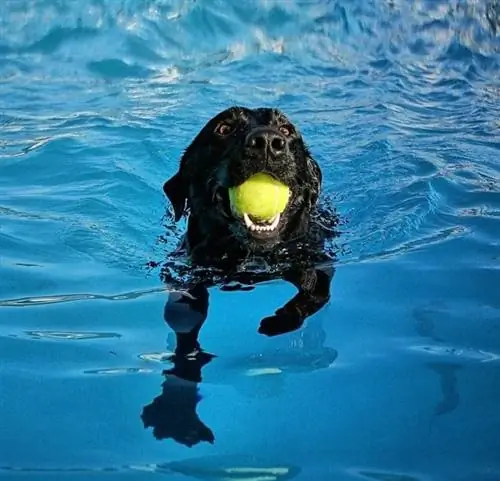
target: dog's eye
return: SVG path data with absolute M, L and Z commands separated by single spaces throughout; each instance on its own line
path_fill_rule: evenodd
M 291 126 L 289 125 L 283 125 L 279 127 L 280 132 L 285 136 L 287 137 L 291 135 L 293 130 Z
M 235 127 L 235 126 L 226 122 L 220 122 L 215 129 L 215 133 L 221 136 L 226 136 L 230 134 L 234 131 Z

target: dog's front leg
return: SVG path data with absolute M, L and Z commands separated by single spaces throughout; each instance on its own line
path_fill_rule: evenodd
M 315 268 L 292 270 L 286 273 L 283 278 L 298 288 L 298 293 L 282 307 L 277 310 L 274 315 L 264 318 L 261 322 L 259 329 L 259 333 L 269 336 L 273 336 L 293 331 L 299 329 L 307 318 L 320 310 L 328 301 L 330 297 L 330 286 L 335 270 L 330 267 L 325 269 Z
M 207 317 L 209 302 L 209 293 L 207 287 L 201 284 L 184 291 L 175 291 L 170 293 L 164 309 L 164 319 L 166 323 L 174 331 L 176 338 L 176 342 L 175 355 L 180 356 L 193 355 L 201 350 L 198 340 L 199 332 Z

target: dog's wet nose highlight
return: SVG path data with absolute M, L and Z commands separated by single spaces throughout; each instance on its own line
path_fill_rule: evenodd
M 268 152 L 274 155 L 278 155 L 284 151 L 286 147 L 286 139 L 278 132 L 274 130 L 265 128 L 254 129 L 247 137 L 245 144 L 249 150 L 255 153 L 264 153 Z

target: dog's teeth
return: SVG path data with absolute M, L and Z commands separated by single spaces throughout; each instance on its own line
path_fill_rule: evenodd
M 273 221 L 269 227 L 269 230 L 273 230 L 278 226 L 280 219 L 280 214 L 278 213 L 275 217 Z
M 243 216 L 245 224 L 247 228 L 252 229 L 252 228 L 254 225 L 247 213 L 244 213 Z
M 280 214 L 276 215 L 271 221 L 271 222 L 265 225 L 261 225 L 257 224 L 252 221 L 247 213 L 244 213 L 243 216 L 244 221 L 247 228 L 252 231 L 256 231 L 261 232 L 266 231 L 270 231 L 274 230 L 278 226 L 280 219 Z

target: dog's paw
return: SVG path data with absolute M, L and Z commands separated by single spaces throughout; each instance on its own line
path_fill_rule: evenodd
M 281 313 L 279 314 L 267 317 L 262 320 L 259 327 L 258 332 L 267 336 L 276 336 L 294 331 L 300 328 L 303 323 L 303 319 L 296 315 Z

